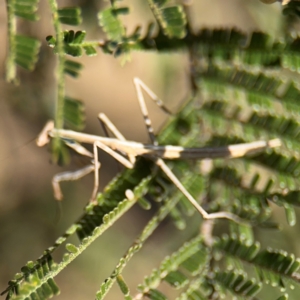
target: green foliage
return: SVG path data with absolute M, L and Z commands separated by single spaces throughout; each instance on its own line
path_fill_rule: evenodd
M 35 66 L 35 64 L 38 58 L 38 54 L 40 46 L 40 42 L 38 40 L 24 36 L 20 35 L 16 35 L 15 38 L 15 47 L 16 51 L 15 56 L 15 63 L 27 70 L 33 70 Z
M 82 21 L 81 16 L 81 12 L 80 8 L 76 7 L 65 7 L 67 8 L 62 8 L 57 10 L 58 16 L 61 23 L 69 25 L 73 25 L 73 26 L 81 24 Z
M 38 0 L 16 0 L 12 1 L 7 1 L 8 35 L 8 55 L 6 63 L 6 81 L 11 82 L 17 83 L 18 81 L 16 75 L 16 66 L 18 65 L 28 70 L 32 71 L 35 67 L 36 62 L 37 62 L 40 45 L 40 41 L 31 37 L 21 35 L 17 33 L 17 18 L 19 17 L 30 21 L 34 21 L 38 20 L 38 16 L 36 14 L 38 4 Z
M 51 298 L 55 295 L 59 295 L 59 289 L 53 279 L 49 275 L 56 267 L 50 255 L 46 253 L 43 257 L 39 258 L 36 262 L 29 262 L 21 269 L 21 273 L 17 273 L 14 278 L 14 279 L 9 282 L 9 287 L 1 295 L 8 292 L 7 299 L 14 299 L 16 300 L 25 299 L 29 294 L 32 299 L 47 299 Z M 19 291 L 19 284 L 20 280 L 23 280 L 23 285 L 21 291 Z M 40 287 L 37 289 L 36 287 Z
M 26 19 L 30 21 L 34 21 L 38 20 L 38 16 L 36 14 L 37 9 L 39 0 L 26 0 L 28 1 L 21 0 L 17 0 L 13 2 L 13 1 L 8 2 L 8 5 L 14 10 L 14 14 L 19 17 Z
M 66 126 L 67 126 L 72 129 L 77 130 L 79 131 L 83 129 L 85 121 L 85 110 L 84 106 L 82 102 L 78 100 L 70 98 L 71 97 L 66 97 L 65 99 L 64 112 L 64 118 Z
M 214 248 L 222 252 L 226 255 L 231 256 L 235 259 L 237 259 L 254 267 L 257 273 L 259 280 L 275 287 L 285 288 L 289 284 L 289 280 L 295 280 L 295 283 L 299 281 L 296 275 L 300 265 L 300 260 L 295 258 L 294 254 L 289 254 L 282 250 L 274 250 L 270 248 L 259 251 L 260 247 L 259 241 L 254 242 L 240 238 L 225 236 L 218 238 L 215 243 Z
M 293 284 L 298 284 L 300 261 L 294 254 L 270 247 L 263 249 L 255 236 L 256 229 L 278 227 L 277 220 L 271 220 L 274 204 L 284 209 L 289 226 L 296 224 L 295 207 L 299 206 L 300 187 L 298 178 L 300 170 L 299 147 L 299 103 L 300 89 L 296 81 L 281 71 L 299 72 L 299 38 L 289 35 L 277 40 L 262 32 L 244 33 L 236 29 L 212 29 L 192 30 L 191 21 L 187 17 L 184 6 L 171 4 L 166 0 L 147 1 L 147 4 L 159 27 L 158 32 L 154 30 L 155 25 L 150 23 L 143 36 L 139 26 L 129 35 L 120 16 L 130 14 L 129 8 L 117 5 L 119 1 L 111 1 L 111 5 L 98 13 L 99 24 L 107 38 L 104 42 L 86 41 L 86 31 L 63 30 L 62 24 L 77 25 L 81 23 L 80 8 L 58 8 L 56 1 L 50 0 L 55 35 L 45 38 L 58 60 L 56 72 L 57 86 L 55 121 L 57 128 L 69 127 L 75 130 L 82 130 L 84 125 L 84 107 L 81 101 L 65 96 L 65 74 L 78 78 L 82 65 L 75 60 L 84 53 L 89 56 L 96 55 L 98 46 L 105 53 L 119 56 L 135 50 L 165 52 L 189 51 L 192 66 L 191 75 L 194 85 L 194 96 L 170 121 L 158 137 L 160 144 L 190 147 L 217 146 L 280 138 L 284 146 L 246 157 L 232 160 L 214 160 L 207 169 L 203 164 L 186 161 L 173 161 L 169 166 L 189 192 L 210 212 L 229 211 L 243 219 L 243 224 L 221 221 L 226 234 L 218 238 L 214 230 L 220 222 L 202 221 L 199 233 L 162 261 L 159 267 L 152 271 L 139 286 L 136 298 L 167 299 L 166 295 L 159 289 L 162 282 L 177 291 L 178 299 L 220 299 L 228 295 L 240 299 L 256 299 L 267 284 L 282 292 Z M 137 161 L 133 169 L 123 171 L 108 184 L 103 193 L 98 195 L 96 203 L 89 204 L 80 218 L 70 226 L 62 236 L 35 262 L 30 262 L 10 281 L 7 290 L 7 299 L 48 299 L 59 292 L 53 279 L 137 202 L 145 209 L 155 206 L 159 208 L 120 260 L 96 293 L 96 299 L 104 299 L 116 281 L 125 299 L 134 299 L 122 273 L 134 255 L 143 248 L 146 241 L 166 217 L 170 216 L 178 229 L 184 229 L 195 209 L 155 165 L 152 160 L 141 157 Z M 16 15 L 34 21 L 37 1 L 12 1 L 8 2 L 10 54 L 8 58 L 9 71 L 16 63 L 32 71 L 37 59 L 39 42 L 28 37 L 17 35 L 13 25 Z M 63 140 L 57 138 L 52 141 L 53 161 L 61 163 L 68 161 L 68 152 Z M 292 15 L 299 16 L 299 4 L 292 0 L 283 10 L 289 21 L 293 21 Z M 63 250 L 61 256 L 55 264 L 50 255 L 59 248 Z M 78 245 L 67 240 L 75 233 L 79 239 Z M 134 191 L 134 199 L 128 199 L 124 196 L 128 190 Z M 154 205 L 144 195 L 149 195 L 157 201 Z M 278 299 L 288 299 L 286 295 L 280 295 Z M 196 96 L 201 96 L 201 103 L 197 103 Z M 9 80 L 14 80 L 14 76 L 9 75 Z M 67 56 L 75 57 L 70 61 Z
M 106 187 L 104 194 L 99 194 L 98 201 L 103 206 L 94 205 L 86 208 L 86 213 L 61 236 L 56 241 L 53 246 L 45 250 L 43 255 L 34 263 L 29 263 L 33 267 L 27 268 L 21 275 L 17 274 L 14 281 L 4 293 L 8 291 L 8 299 L 25 299 L 28 297 L 34 297 L 34 294 L 44 287 L 44 286 L 51 278 L 51 283 L 54 287 L 54 282 L 52 279 L 72 261 L 86 249 L 89 245 L 111 226 L 129 209 L 134 205 L 135 200 L 124 200 L 124 192 L 121 188 L 127 189 L 130 188 L 134 191 L 136 198 L 145 193 L 145 181 L 149 181 L 152 177 L 145 177 L 142 181 L 136 173 L 137 169 L 125 170 L 123 176 L 116 177 L 112 183 Z M 69 237 L 77 232 L 80 239 L 80 244 L 76 245 L 68 243 L 64 246 L 66 250 L 62 255 L 61 261 L 45 271 L 39 274 L 38 280 L 34 274 L 39 270 L 44 268 L 43 262 L 59 247 L 64 244 Z M 49 299 L 46 293 L 44 299 Z M 119 191 L 114 187 L 120 187 Z
M 283 12 L 283 14 L 289 16 L 294 16 L 299 17 L 300 15 L 299 11 L 300 9 L 300 4 L 295 1 L 291 1 L 284 7 Z
M 129 13 L 129 9 L 127 7 L 121 8 L 116 7 L 116 4 L 111 7 L 99 12 L 98 16 L 99 22 L 99 24 L 107 35 L 110 40 L 118 42 L 121 41 L 124 36 L 125 36 L 126 30 L 118 16 L 123 14 L 127 14 Z
M 182 5 L 170 6 L 164 6 L 171 1 L 159 0 L 148 0 L 149 5 L 159 25 L 163 31 L 164 35 L 170 38 L 183 38 L 186 34 L 185 26 L 187 22 L 185 14 Z
M 79 76 L 79 73 L 83 66 L 79 63 L 75 61 L 70 60 L 66 60 L 65 63 L 65 68 L 64 72 L 70 76 L 76 78 Z
M 222 287 L 224 286 L 225 288 L 224 290 L 228 289 L 229 290 L 234 294 L 247 298 L 255 296 L 260 289 L 261 288 L 261 284 L 257 283 L 255 279 L 248 280 L 246 275 L 244 273 L 233 271 L 229 271 L 231 272 L 217 272 L 215 278 L 214 278 L 218 284 Z
M 86 33 L 85 31 L 79 31 L 75 32 L 72 30 L 66 30 L 63 32 L 64 38 L 63 37 L 64 46 L 64 50 L 65 54 L 75 57 L 81 57 L 84 50 L 87 56 L 93 56 L 97 54 L 95 47 L 98 44 L 94 42 L 84 42 L 85 37 Z M 58 51 L 57 47 L 57 43 L 56 39 L 52 36 L 51 35 L 46 38 L 48 45 L 52 48 L 54 48 L 54 51 Z

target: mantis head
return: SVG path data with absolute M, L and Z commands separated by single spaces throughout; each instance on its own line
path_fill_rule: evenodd
M 36 141 L 37 146 L 41 147 L 45 145 L 50 142 L 50 138 L 48 134 L 48 132 L 52 130 L 54 127 L 54 122 L 55 121 L 51 120 L 49 121 L 48 121 L 37 138 Z

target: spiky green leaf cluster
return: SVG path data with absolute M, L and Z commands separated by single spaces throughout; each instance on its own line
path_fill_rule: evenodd
M 127 14 L 129 13 L 129 9 L 126 7 L 117 7 L 115 4 L 111 7 L 103 10 L 99 12 L 98 16 L 99 24 L 100 26 L 107 35 L 108 38 L 113 41 L 117 42 L 121 41 L 124 36 L 125 38 L 126 30 L 119 17 L 120 15 Z
M 32 71 L 34 68 L 38 58 L 38 54 L 40 46 L 40 42 L 36 39 L 25 36 L 20 35 L 16 35 L 15 38 L 15 61 L 18 65 L 23 67 L 25 69 Z
M 28 70 L 32 71 L 35 67 L 35 65 L 38 59 L 39 48 L 41 43 L 35 38 L 19 34 L 18 35 L 17 20 L 19 17 L 29 21 L 35 21 L 39 19 L 36 13 L 38 5 L 39 0 L 15 0 L 13 1 L 7 1 L 7 13 L 8 35 L 8 56 L 6 62 L 6 80 L 9 82 L 17 82 L 16 67 L 18 65 Z
M 168 0 L 163 1 L 159 0 L 150 0 L 148 2 L 151 9 L 158 23 L 164 34 L 169 38 L 183 38 L 186 34 L 186 29 L 185 27 L 187 22 L 185 14 L 182 5 L 176 5 L 172 6 L 168 5 Z
M 58 16 L 61 23 L 69 25 L 73 25 L 73 26 L 81 24 L 82 20 L 81 16 L 81 12 L 80 8 L 76 7 L 64 7 L 66 8 L 61 8 L 57 10 Z
M 81 31 L 65 30 L 63 33 L 64 50 L 65 54 L 75 57 L 79 57 L 82 56 L 83 50 L 87 56 L 93 56 L 97 54 L 95 46 L 98 44 L 94 42 L 85 42 L 84 40 L 86 35 L 86 31 Z M 46 38 L 48 45 L 56 51 L 58 51 L 57 47 L 57 43 L 56 39 L 52 36 L 51 35 Z
M 31 298 L 32 299 L 50 299 L 55 295 L 59 295 L 59 289 L 52 277 L 48 276 L 52 271 L 56 269 L 56 265 L 53 262 L 52 258 L 50 254 L 47 253 L 44 255 L 35 262 L 29 261 L 21 270 L 21 272 L 16 274 L 13 280 L 9 281 L 9 286 L 1 295 L 7 292 L 8 293 L 6 299 L 11 299 L 18 300 Z M 24 281 L 23 282 L 21 291 L 20 288 L 20 280 Z
M 36 13 L 37 11 L 39 0 L 15 0 L 14 2 L 12 1 L 8 2 L 8 4 L 14 12 L 14 14 L 18 17 L 20 17 L 26 19 L 30 21 L 34 21 L 38 20 L 38 17 Z
M 239 299 L 253 299 L 261 290 L 264 283 L 269 284 L 273 287 L 278 287 L 281 291 L 294 284 L 298 284 L 299 280 L 299 260 L 295 256 L 284 251 L 278 251 L 270 249 L 260 250 L 260 244 L 256 241 L 251 241 L 244 238 L 238 238 L 234 235 L 230 236 L 225 235 L 220 238 L 216 238 L 210 249 L 201 235 L 188 242 L 176 252 L 162 262 L 160 268 L 152 271 L 151 275 L 147 276 L 139 287 L 139 292 L 136 297 L 146 296 L 152 299 L 169 299 L 159 289 L 160 283 L 165 282 L 178 290 L 182 290 L 176 299 L 207 299 L 213 294 L 217 299 L 223 298 L 227 295 L 235 296 Z M 249 272 L 248 266 L 252 266 L 257 274 Z M 255 277 L 249 277 L 245 270 L 249 273 Z M 227 259 L 228 263 L 223 264 Z M 241 264 L 236 264 L 238 260 Z M 235 260 L 231 260 L 227 258 L 232 258 Z
M 222 251 L 226 256 L 230 256 L 254 267 L 258 276 L 259 280 L 271 285 L 274 287 L 285 288 L 290 285 L 290 280 L 294 280 L 295 282 L 299 282 L 298 273 L 300 262 L 299 258 L 295 258 L 294 254 L 290 254 L 282 250 L 274 250 L 270 248 L 261 251 L 259 242 L 254 242 L 241 238 L 239 239 L 234 236 L 230 237 L 226 235 L 215 240 L 214 248 L 219 251 Z

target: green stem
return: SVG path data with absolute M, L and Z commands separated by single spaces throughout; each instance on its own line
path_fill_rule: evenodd
M 15 0 L 11 0 L 9 1 L 7 0 L 7 11 L 8 43 L 8 53 L 6 63 L 6 81 L 8 82 L 12 82 L 16 83 L 16 66 L 15 62 L 16 54 L 16 49 L 15 40 L 17 29 L 17 25 L 16 18 L 14 12 Z
M 65 89 L 65 81 L 64 72 L 65 60 L 64 45 L 63 34 L 60 21 L 59 22 L 57 2 L 54 0 L 49 0 L 50 7 L 52 12 L 54 28 L 56 33 L 56 41 L 57 45 L 56 46 L 58 58 L 58 64 L 56 68 L 56 75 L 58 83 L 57 86 L 57 93 L 55 111 L 55 127 L 59 129 L 64 127 L 64 111 Z
M 162 30 L 164 22 L 164 21 L 160 12 L 160 9 L 159 8 L 153 0 L 148 0 L 148 4 L 154 15 L 158 23 Z

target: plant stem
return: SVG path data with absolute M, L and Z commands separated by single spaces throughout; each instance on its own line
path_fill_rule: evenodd
M 6 62 L 6 81 L 8 82 L 12 82 L 16 83 L 16 66 L 15 62 L 16 54 L 16 49 L 15 40 L 17 28 L 16 18 L 14 14 L 14 12 L 15 0 L 11 0 L 9 1 L 7 0 L 7 14 L 8 46 L 8 54 Z
M 65 64 L 64 41 L 64 39 L 60 21 L 59 21 L 57 4 L 55 0 L 49 0 L 50 7 L 52 12 L 54 28 L 56 33 L 56 46 L 58 58 L 58 64 L 56 68 L 57 86 L 57 94 L 55 108 L 55 127 L 59 129 L 63 128 L 64 122 L 64 110 L 65 88 L 64 68 Z

